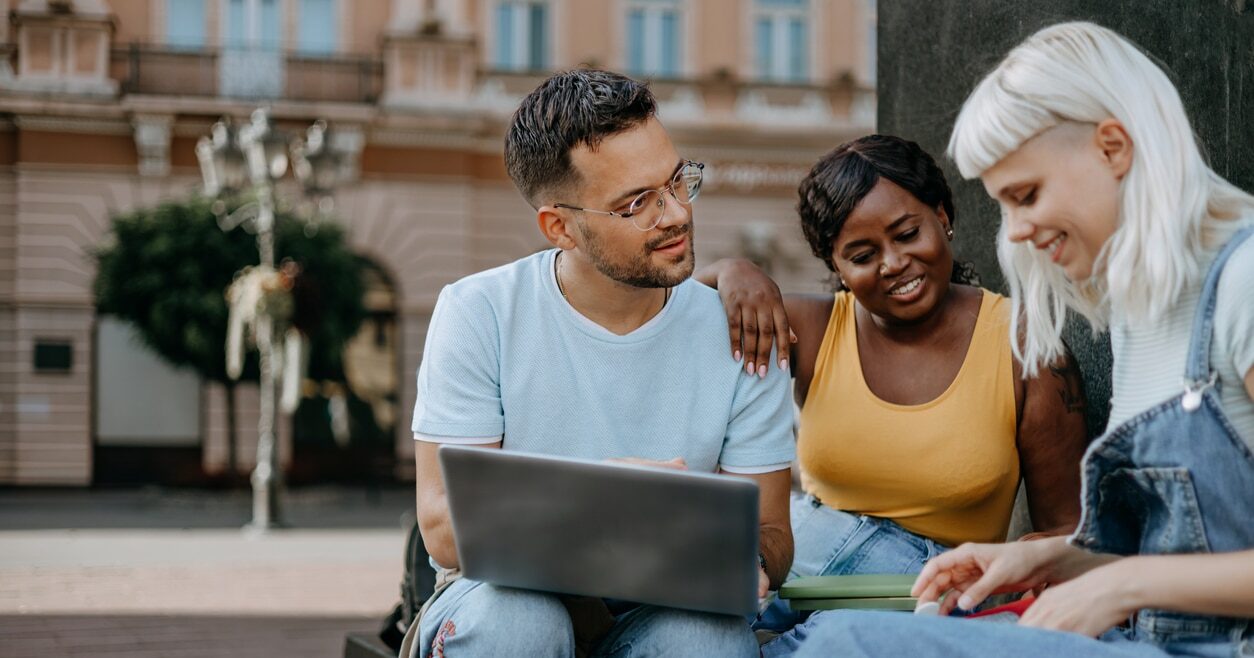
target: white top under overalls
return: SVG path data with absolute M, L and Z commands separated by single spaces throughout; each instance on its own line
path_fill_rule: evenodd
M 1110 328 L 1113 358 L 1111 413 L 1108 428 L 1113 428 L 1140 412 L 1180 393 L 1184 389 L 1180 373 L 1185 372 L 1185 363 L 1202 282 L 1200 277 L 1196 286 L 1183 292 L 1177 301 L 1159 321 L 1131 327 L 1114 319 Z M 1254 451 L 1254 405 L 1244 388 L 1244 378 L 1254 366 L 1254 238 L 1247 241 L 1234 252 L 1220 278 L 1217 291 L 1214 332 L 1211 350 L 1211 363 L 1221 385 L 1221 401 L 1225 414 L 1245 443 Z M 1202 265 L 1202 273 L 1210 266 L 1217 248 Z

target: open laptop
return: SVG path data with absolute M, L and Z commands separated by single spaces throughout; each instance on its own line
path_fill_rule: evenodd
M 755 482 L 726 476 L 444 444 L 439 452 L 461 570 L 466 578 L 499 585 L 743 616 L 757 611 L 758 489 Z

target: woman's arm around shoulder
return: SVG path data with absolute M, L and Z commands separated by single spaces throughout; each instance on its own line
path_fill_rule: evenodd
M 726 313 L 732 358 L 743 363 L 747 373 L 765 377 L 772 350 L 776 348 L 781 369 L 787 369 L 792 335 L 783 296 L 777 284 L 750 260 L 730 258 L 717 261 L 694 272 L 693 279 L 718 291 Z
M 732 358 L 745 364 L 746 372 L 763 376 L 770 365 L 770 356 L 773 348 L 777 355 L 777 366 L 784 369 L 796 368 L 798 355 L 797 345 L 802 333 L 808 337 L 813 334 L 816 315 L 820 317 L 819 340 L 831 307 L 831 297 L 824 295 L 783 295 L 775 282 L 752 261 L 732 258 L 719 260 L 696 271 L 693 277 L 699 282 L 718 290 L 726 312 Z

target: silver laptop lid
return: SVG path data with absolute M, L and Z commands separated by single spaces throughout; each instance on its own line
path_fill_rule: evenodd
M 758 490 L 755 482 L 732 477 L 445 444 L 439 451 L 460 565 L 466 578 L 499 585 L 736 615 L 751 615 L 757 610 Z

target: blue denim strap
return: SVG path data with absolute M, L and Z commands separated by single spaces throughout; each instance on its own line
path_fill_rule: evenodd
M 1206 276 L 1194 319 L 1185 376 L 1187 389 L 1193 393 L 1215 382 L 1210 367 L 1210 349 L 1213 330 L 1213 319 L 1216 302 L 1218 282 L 1227 261 L 1231 255 L 1250 235 L 1254 235 L 1254 225 L 1239 231 L 1231 238 L 1215 258 Z

